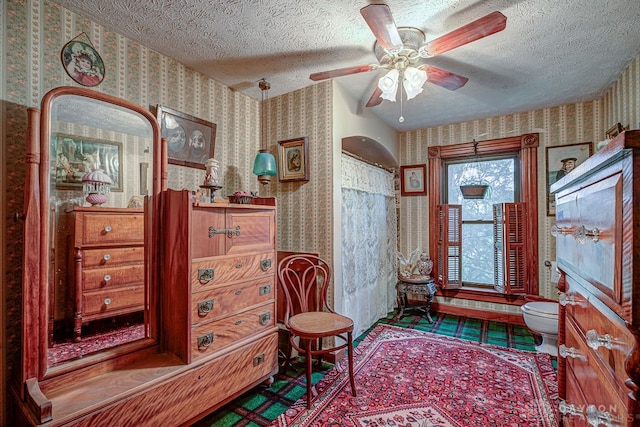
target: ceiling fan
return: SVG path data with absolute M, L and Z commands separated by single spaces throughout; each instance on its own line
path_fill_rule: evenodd
M 397 27 L 387 4 L 371 4 L 359 10 L 375 37 L 374 52 L 379 64 L 361 65 L 310 74 L 310 79 L 316 81 L 376 70 L 382 68 L 390 71 L 382 77 L 366 105 L 368 107 L 378 106 L 384 98 L 395 102 L 398 81 L 402 82 L 407 94 L 407 100 L 422 92 L 422 85 L 427 81 L 450 90 L 455 90 L 465 85 L 469 79 L 437 67 L 422 63 L 423 59 L 433 57 L 503 30 L 506 26 L 506 17 L 498 11 L 493 12 L 431 41 L 426 42 L 424 31 L 413 27 Z

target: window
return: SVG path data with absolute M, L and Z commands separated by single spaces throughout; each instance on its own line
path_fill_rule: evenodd
M 494 220 L 493 205 L 511 202 L 519 202 L 519 160 L 515 154 L 499 157 L 491 156 L 470 160 L 451 160 L 443 162 L 443 181 L 446 186 L 443 203 L 462 206 L 461 259 L 461 272 L 462 286 L 493 288 L 495 271 Z M 464 199 L 460 189 L 460 185 L 480 182 L 487 184 L 488 188 L 487 193 L 483 199 Z
M 428 157 L 430 220 L 430 252 L 445 257 L 434 262 L 434 276 L 441 289 L 457 291 L 445 295 L 502 303 L 508 296 L 501 296 L 493 288 L 495 276 L 499 267 L 509 271 L 516 257 L 512 254 L 523 254 L 518 248 L 527 247 L 526 254 L 517 260 L 526 278 L 524 288 L 509 286 L 509 277 L 504 286 L 498 287 L 503 293 L 538 294 L 538 247 L 537 228 L 538 217 L 537 162 L 538 134 L 526 134 L 521 136 L 485 141 L 477 145 L 475 154 L 473 143 L 429 147 Z M 456 190 L 464 176 L 477 173 L 484 178 L 492 187 L 491 199 L 486 201 L 463 200 Z M 506 226 L 521 224 L 524 231 L 519 241 L 514 243 L 507 241 L 504 250 L 498 251 L 494 234 L 501 229 L 493 227 L 493 208 L 496 204 L 504 208 L 504 217 L 508 219 Z M 494 265 L 494 258 L 504 255 L 505 265 Z M 462 287 L 462 283 L 475 285 L 474 289 Z M 461 233 L 456 232 L 456 224 L 460 224 Z M 523 214 L 523 206 L 532 206 Z M 449 260 L 448 253 L 457 254 Z M 455 209 L 461 204 L 460 215 Z

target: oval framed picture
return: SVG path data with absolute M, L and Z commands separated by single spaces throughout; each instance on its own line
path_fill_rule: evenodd
M 81 85 L 89 87 L 97 86 L 104 80 L 105 72 L 105 68 L 102 59 L 95 49 L 89 44 L 80 41 L 72 40 L 63 47 L 61 54 L 61 59 L 64 67 L 68 75 L 76 82 Z

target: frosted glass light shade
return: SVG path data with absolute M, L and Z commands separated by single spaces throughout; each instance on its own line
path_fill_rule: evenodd
M 395 102 L 398 85 L 399 71 L 394 68 L 385 75 L 379 79 L 378 88 L 382 91 L 381 98 L 394 102 Z
M 407 95 L 407 100 L 409 100 L 420 94 L 423 90 L 422 86 L 423 86 L 427 79 L 427 75 L 426 71 L 412 67 L 408 67 L 404 73 L 403 86 Z
M 275 157 L 265 149 L 261 149 L 257 155 L 254 161 L 253 173 L 258 176 L 258 181 L 264 185 L 270 183 L 270 178 L 276 174 L 276 164 Z

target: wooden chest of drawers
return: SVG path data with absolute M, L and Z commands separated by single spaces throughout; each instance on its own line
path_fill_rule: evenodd
M 141 209 L 98 208 L 75 207 L 71 213 L 73 220 L 71 241 L 73 242 L 72 279 L 74 283 L 75 295 L 74 334 L 76 341 L 81 339 L 82 325 L 89 321 L 127 314 L 143 310 L 145 298 L 144 237 L 144 213 Z
M 275 199 L 266 199 L 273 205 L 244 205 L 221 203 L 193 206 L 189 192 L 168 190 L 164 196 L 164 224 L 162 258 L 162 286 L 166 288 L 167 298 L 162 302 L 163 318 L 162 328 L 165 348 L 188 364 L 210 364 L 232 351 L 233 355 L 224 357 L 230 367 L 244 359 L 251 360 L 252 369 L 263 374 L 263 381 L 277 372 L 276 281 L 276 214 Z M 223 380 L 232 384 L 234 390 L 244 390 L 256 384 L 256 375 L 229 375 Z M 230 397 L 222 394 L 207 402 L 213 408 Z M 257 341 L 264 342 L 258 353 L 253 350 Z
M 563 426 L 640 426 L 640 411 L 638 387 L 640 378 L 640 130 L 621 134 L 564 178 L 553 185 L 551 189 L 556 195 L 556 255 L 560 277 L 559 372 L 560 410 L 563 414 Z

